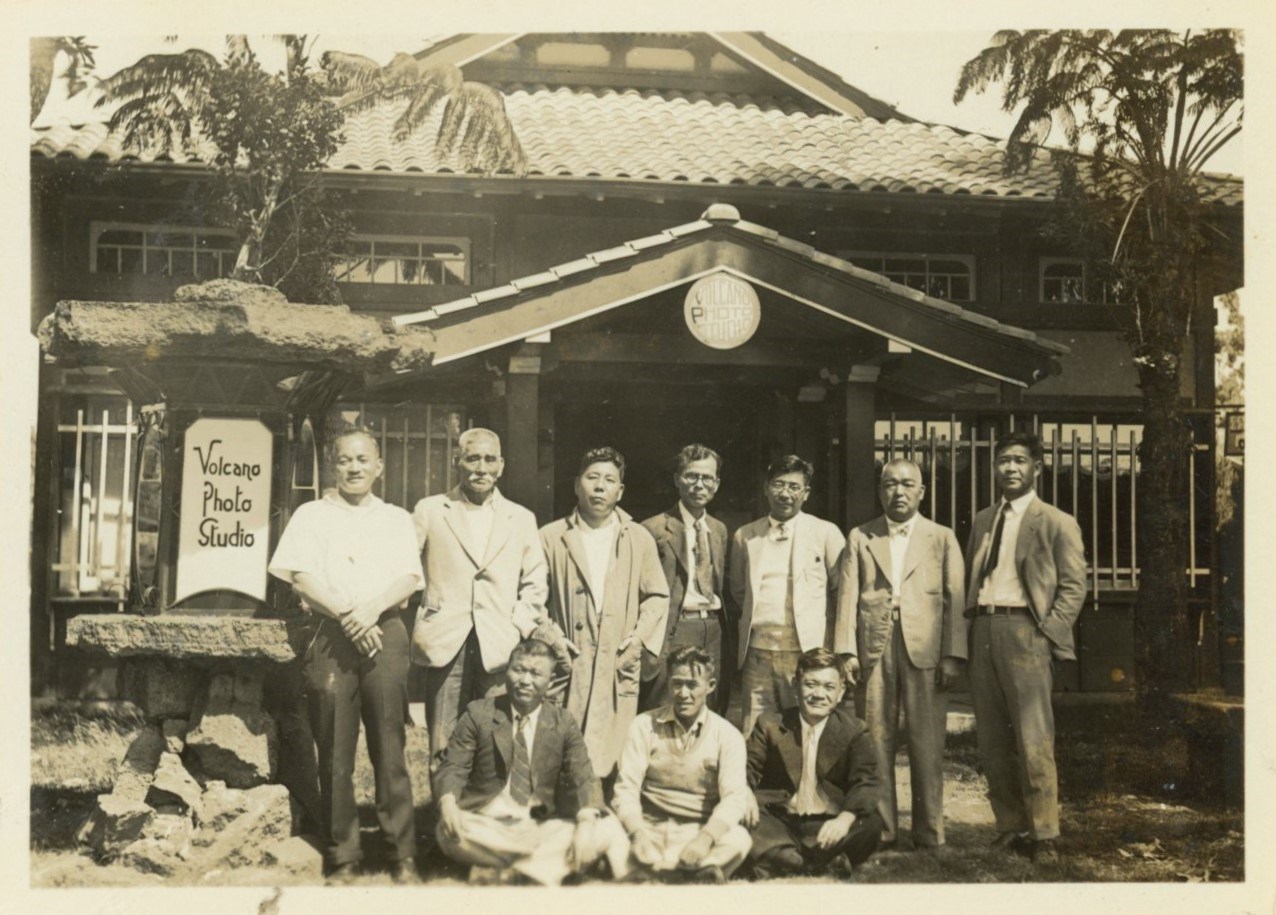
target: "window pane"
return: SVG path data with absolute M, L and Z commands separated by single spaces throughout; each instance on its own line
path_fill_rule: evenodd
M 395 261 L 379 258 L 372 262 L 370 281 L 374 283 L 393 284 L 396 282 L 397 273 Z
M 147 245 L 151 246 L 185 248 L 189 249 L 193 247 L 193 235 L 186 233 L 172 233 L 164 231 L 147 233 Z
M 189 251 L 174 251 L 170 253 L 170 275 L 177 276 L 192 276 L 194 273 L 194 266 L 193 253 Z
M 949 283 L 949 298 L 956 301 L 967 301 L 971 299 L 972 295 L 970 285 L 970 281 L 968 276 L 955 276 L 950 278 Z
M 141 245 L 143 233 L 138 231 L 114 229 L 101 232 L 97 237 L 98 245 L 108 244 Z
M 447 285 L 466 285 L 466 268 L 463 260 L 450 260 L 442 262 L 443 274 L 442 282 Z
M 196 275 L 201 278 L 214 278 L 219 276 L 218 256 L 215 253 L 202 251 L 197 254 L 195 263 L 196 269 Z
M 937 273 L 948 274 L 965 275 L 969 274 L 969 266 L 965 263 L 961 261 L 949 260 L 930 260 L 929 269 L 932 274 Z
M 152 248 L 146 252 L 145 267 L 145 272 L 149 275 L 169 275 L 168 251 L 161 249 L 156 249 Z
M 885 261 L 885 268 L 888 272 L 895 273 L 916 273 L 924 275 L 927 271 L 927 262 L 923 259 L 901 258 L 887 258 Z
M 118 272 L 121 274 L 142 273 L 142 250 L 134 248 L 125 248 L 119 250 L 119 267 Z
M 397 242 L 377 241 L 375 251 L 377 258 L 410 258 L 414 259 L 420 256 L 420 245 L 415 242 Z

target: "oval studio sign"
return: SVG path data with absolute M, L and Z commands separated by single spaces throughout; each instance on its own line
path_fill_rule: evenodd
M 729 349 L 737 347 L 748 341 L 757 330 L 760 322 L 760 303 L 757 293 L 750 284 L 726 273 L 718 273 L 698 279 L 689 289 L 685 300 L 684 315 L 687 326 L 695 337 L 707 346 L 718 349 Z

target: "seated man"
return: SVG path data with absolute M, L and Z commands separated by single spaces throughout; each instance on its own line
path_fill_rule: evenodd
M 640 876 L 655 872 L 680 873 L 696 881 L 722 883 L 741 865 L 748 852 L 751 839 L 741 823 L 751 800 L 745 773 L 744 737 L 723 718 L 707 708 L 706 700 L 716 687 L 716 672 L 710 654 L 696 646 L 680 646 L 670 653 L 667 661 L 668 681 L 672 704 L 638 715 L 630 725 L 620 760 L 613 806 L 631 840 L 632 860 Z
M 827 870 L 843 875 L 864 862 L 877 846 L 883 825 L 877 806 L 881 785 L 873 743 L 863 722 L 840 704 L 846 689 L 845 673 L 837 655 L 823 647 L 805 651 L 798 660 L 795 687 L 800 705 L 781 712 L 763 712 L 747 742 L 747 778 L 756 795 L 758 809 L 748 817 L 753 830 L 751 859 L 757 876 L 774 877 Z
M 563 709 L 544 702 L 554 667 L 554 654 L 548 643 L 526 638 L 512 649 L 505 675 L 507 695 L 477 699 L 469 704 L 452 733 L 433 783 L 439 809 L 437 837 L 441 850 L 453 860 L 478 867 L 499 869 L 498 882 L 518 876 L 546 885 L 559 885 L 570 873 L 579 873 L 605 855 L 616 877 L 627 876 L 628 840 L 615 818 L 605 815 L 600 783 L 594 771 L 577 722 Z

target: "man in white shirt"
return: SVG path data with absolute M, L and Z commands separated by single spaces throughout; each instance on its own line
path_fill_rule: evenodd
M 1085 557 L 1079 526 L 1073 517 L 1037 498 L 1035 482 L 1042 469 L 1043 448 L 1039 436 L 1015 431 L 1001 437 L 994 446 L 994 471 L 1001 498 L 976 516 L 969 539 L 966 614 L 972 618 L 970 637 L 970 684 L 979 752 L 998 831 L 995 847 L 1016 850 L 1026 846 L 1035 862 L 1052 862 L 1058 859 L 1059 811 L 1052 702 L 1053 660 L 1075 659 L 1073 627 L 1086 598 Z
M 752 831 L 753 846 L 750 856 L 757 877 L 774 877 L 831 872 L 844 877 L 868 858 L 878 843 L 883 824 L 878 809 L 881 787 L 876 750 L 863 722 L 842 705 L 846 684 L 844 668 L 834 652 L 818 647 L 800 655 L 794 684 L 799 704 L 782 712 L 765 712 L 758 720 L 747 742 L 747 775 L 757 801 L 747 821 Z
M 652 535 L 617 506 L 624 492 L 625 457 L 610 447 L 592 449 L 582 457 L 575 485 L 578 506 L 569 516 L 542 527 L 540 537 L 550 569 L 549 623 L 540 633 L 559 652 L 559 681 L 550 695 L 566 690 L 566 708 L 581 725 L 591 760 L 600 778 L 608 779 L 614 771 L 630 723 L 637 711 L 642 655 L 659 656 L 663 642 L 669 593 Z
M 458 722 L 433 782 L 439 809 L 437 836 L 441 850 L 452 859 L 472 866 L 471 882 L 478 882 L 495 868 L 492 882 L 511 882 L 515 876 L 543 885 L 558 885 L 570 874 L 580 874 L 605 855 L 614 877 L 623 878 L 628 872 L 629 843 L 616 818 L 606 815 L 601 788 L 576 721 L 567 711 L 546 702 L 555 659 L 548 643 L 528 638 L 514 648 L 505 671 L 506 695 L 472 701 Z
M 726 720 L 706 707 L 716 677 L 709 654 L 694 646 L 681 646 L 667 657 L 672 704 L 637 716 L 630 725 L 619 768 L 612 806 L 630 838 L 636 877 L 679 874 L 701 882 L 723 883 L 744 861 L 750 846 L 749 834 L 741 824 L 750 806 L 743 737 Z
M 533 633 L 543 620 L 548 575 L 533 513 L 502 496 L 497 485 L 504 466 L 499 437 L 488 429 L 474 428 L 460 434 L 455 461 L 460 483 L 449 492 L 424 498 L 415 506 L 413 518 L 425 568 L 426 587 L 413 631 L 412 660 L 426 668 L 425 687 L 432 765 L 436 767 L 458 717 L 469 702 L 498 690 L 503 682 L 503 670 L 513 646 Z
M 732 625 L 724 598 L 724 576 L 727 548 L 727 531 L 725 525 L 706 511 L 720 485 L 721 458 L 715 451 L 701 444 L 690 444 L 678 453 L 673 479 L 680 499 L 671 509 L 645 520 L 643 525 L 656 541 L 662 567 L 670 589 L 670 604 L 664 646 L 665 655 L 681 645 L 697 645 L 710 655 L 718 672 L 717 686 L 710 700 L 710 707 L 725 715 L 734 666 Z M 665 659 L 648 656 L 645 660 L 639 708 L 646 711 L 670 702 Z
M 836 525 L 801 511 L 810 494 L 813 465 L 794 454 L 775 460 L 767 471 L 765 491 L 770 510 L 767 516 L 738 528 L 732 540 L 728 579 L 735 605 L 740 607 L 738 661 L 741 667 L 744 734 L 750 733 L 758 716 L 765 711 L 780 711 L 797 703 L 793 686 L 797 661 L 803 651 L 830 646 L 842 558 L 847 540 Z
M 376 440 L 364 431 L 341 433 L 331 445 L 337 489 L 299 507 L 288 522 L 269 565 L 269 573 L 287 582 L 319 621 L 304 657 L 309 716 L 318 751 L 325 857 L 333 882 L 344 882 L 357 874 L 362 857 L 353 783 L 355 752 L 361 719 L 376 771 L 377 815 L 382 832 L 394 850 L 393 875 L 397 882 L 412 882 L 416 876 L 414 814 L 411 786 L 404 757 L 407 702 L 408 636 L 399 609 L 424 582 L 411 519 L 405 510 L 382 502 L 371 490 L 383 467 Z
M 925 493 L 920 467 L 907 459 L 888 460 L 880 473 L 879 496 L 885 514 L 851 531 L 843 564 L 834 647 L 859 685 L 855 701 L 876 746 L 881 774 L 887 786 L 882 795 L 883 844 L 897 840 L 897 797 L 895 787 L 895 750 L 902 717 L 907 741 L 912 795 L 912 847 L 928 849 L 944 844 L 942 767 L 949 688 L 960 674 L 967 655 L 968 622 L 964 615 L 964 562 L 954 533 L 917 513 Z

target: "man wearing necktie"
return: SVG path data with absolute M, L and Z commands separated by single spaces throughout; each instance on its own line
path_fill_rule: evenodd
M 768 468 L 765 489 L 770 514 L 739 528 L 733 537 L 728 576 L 733 601 L 740 610 L 737 660 L 741 667 L 743 719 L 743 732 L 748 735 L 761 712 L 782 710 L 798 702 L 793 685 L 800 653 L 818 647 L 829 647 L 845 538 L 836 525 L 801 511 L 809 495 L 813 466 L 795 454 L 776 459 Z
M 834 653 L 821 647 L 803 653 L 798 661 L 795 688 L 799 700 L 796 707 L 761 715 L 747 742 L 747 776 L 757 802 L 745 819 L 752 832 L 753 845 L 750 854 L 756 877 L 766 878 L 828 871 L 844 876 L 868 858 L 877 845 L 883 825 L 878 810 L 881 787 L 876 750 L 864 724 L 841 703 L 847 686 L 844 666 Z
M 843 564 L 834 648 L 843 659 L 849 676 L 858 683 L 855 702 L 875 743 L 880 770 L 887 787 L 880 800 L 884 844 L 897 841 L 897 799 L 895 781 L 895 748 L 901 713 L 905 724 L 912 794 L 911 830 L 914 848 L 934 848 L 944 843 L 942 766 L 949 687 L 959 675 L 967 655 L 968 623 L 963 613 L 964 571 L 962 555 L 954 532 L 917 514 L 925 492 L 920 468 L 910 460 L 896 459 L 884 464 L 879 483 L 879 497 L 885 514 L 851 531 Z
M 723 595 L 727 534 L 726 525 L 706 512 L 720 485 L 721 459 L 717 452 L 701 444 L 689 444 L 679 452 L 673 479 L 680 498 L 675 506 L 642 522 L 656 542 L 663 571 L 670 588 L 670 605 L 662 657 L 644 656 L 643 683 L 640 695 L 640 709 L 646 711 L 669 703 L 668 672 L 663 658 L 680 645 L 694 645 L 709 653 L 719 673 L 716 690 L 709 698 L 710 708 L 725 715 L 734 665 L 731 649 L 734 643 Z
M 629 842 L 617 819 L 606 815 L 601 788 L 576 721 L 567 711 L 545 701 L 556 659 L 552 647 L 536 638 L 519 642 L 510 656 L 505 675 L 506 695 L 472 701 L 458 722 L 433 782 L 439 809 L 437 836 L 440 847 L 449 858 L 472 866 L 471 881 L 502 883 L 521 879 L 544 885 L 558 885 L 570 873 L 580 873 L 605 855 L 615 878 L 627 875 Z
M 1052 703 L 1053 660 L 1075 659 L 1073 627 L 1086 597 L 1084 546 L 1076 519 L 1036 497 L 1035 482 L 1042 468 L 1042 442 L 1035 434 L 1014 431 L 997 440 L 994 449 L 994 472 L 1000 495 L 998 503 L 976 514 L 967 550 L 969 564 L 966 615 L 973 618 L 970 636 L 970 683 L 979 751 L 998 831 L 994 846 L 1005 849 L 1027 848 L 1036 862 L 1053 862 L 1058 858 L 1059 812 Z

